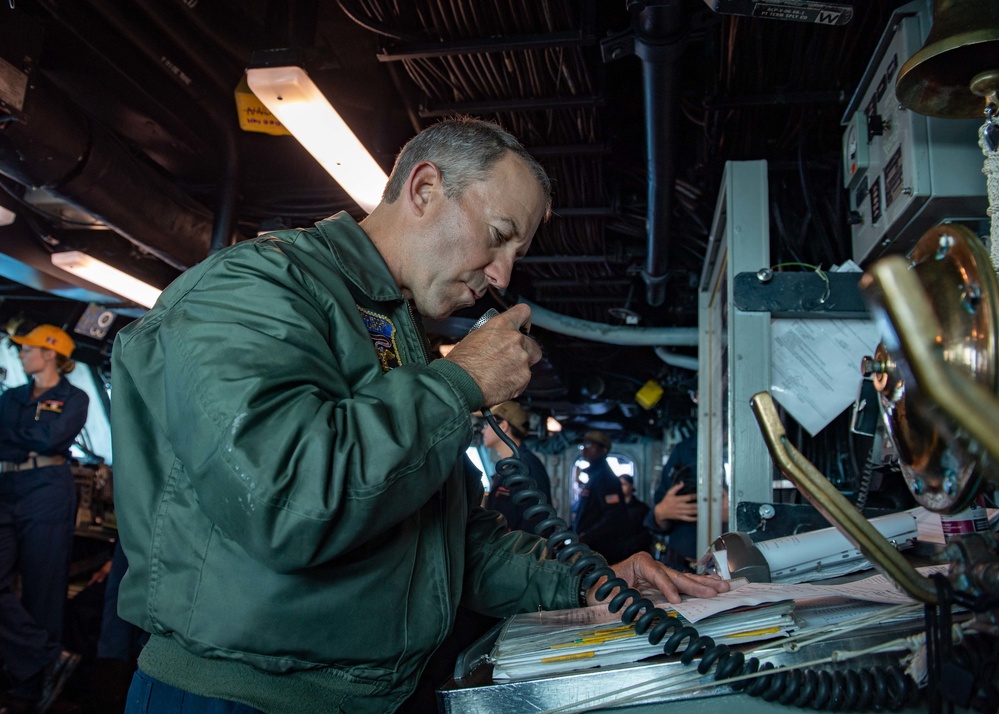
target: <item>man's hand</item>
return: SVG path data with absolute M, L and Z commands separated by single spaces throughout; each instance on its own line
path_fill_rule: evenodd
M 88 586 L 105 581 L 109 575 L 112 563 L 112 562 L 109 558 L 101 568 L 95 571 L 88 582 Z
M 541 358 L 541 350 L 538 344 L 520 330 L 530 328 L 530 308 L 523 304 L 517 304 L 505 312 L 495 316 L 478 329 L 473 331 L 458 343 L 444 359 L 454 362 L 467 371 L 483 392 L 484 406 L 492 406 L 519 396 L 527 386 L 531 376 L 530 367 Z
M 627 582 L 629 586 L 639 591 L 655 589 L 663 593 L 670 603 L 681 603 L 681 593 L 698 597 L 709 598 L 730 589 L 729 583 L 715 575 L 695 575 L 682 573 L 667 567 L 655 560 L 647 552 L 640 552 L 611 567 L 617 576 Z M 599 603 L 594 594 L 605 579 L 601 579 L 587 591 L 587 605 L 594 605 Z M 612 594 L 618 594 L 616 589 Z
M 679 492 L 685 485 L 681 482 L 672 486 L 654 508 L 654 517 L 660 528 L 665 527 L 667 521 L 672 520 L 688 522 L 696 522 L 697 516 L 696 494 L 679 495 Z

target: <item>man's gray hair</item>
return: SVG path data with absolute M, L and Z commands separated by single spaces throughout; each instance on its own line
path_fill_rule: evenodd
M 495 123 L 468 117 L 457 117 L 444 120 L 425 129 L 407 142 L 399 154 L 382 196 L 383 202 L 393 203 L 399 198 L 404 184 L 415 166 L 427 160 L 437 166 L 442 175 L 444 195 L 450 199 L 458 197 L 473 183 L 484 180 L 495 164 L 509 151 L 520 157 L 531 170 L 543 192 L 546 204 L 545 219 L 549 215 L 551 207 L 551 182 L 544 169 L 526 150 L 518 140 Z

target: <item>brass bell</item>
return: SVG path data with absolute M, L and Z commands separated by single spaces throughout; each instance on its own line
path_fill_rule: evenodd
M 896 96 L 903 105 L 921 114 L 944 118 L 981 118 L 988 102 L 996 103 L 999 90 L 999 0 L 934 0 L 933 23 L 923 47 L 908 59 L 900 70 L 896 86 Z

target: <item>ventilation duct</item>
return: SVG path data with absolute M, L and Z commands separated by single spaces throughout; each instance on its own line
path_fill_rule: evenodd
M 136 245 L 182 271 L 208 255 L 212 232 L 212 214 L 158 173 L 142 159 L 129 151 L 109 132 L 89 119 L 37 73 L 25 100 L 23 120 L 7 121 L 0 132 L 0 172 L 26 186 L 42 187 L 94 216 Z

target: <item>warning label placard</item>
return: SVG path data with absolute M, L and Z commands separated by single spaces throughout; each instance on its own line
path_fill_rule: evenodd
M 852 8 L 847 6 L 815 2 L 780 2 L 780 0 L 770 0 L 766 2 L 757 2 L 753 8 L 753 16 L 770 19 L 816 23 L 830 25 L 846 25 L 852 17 Z

